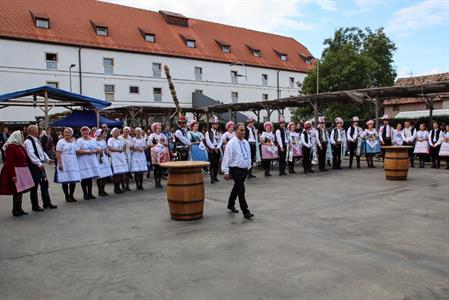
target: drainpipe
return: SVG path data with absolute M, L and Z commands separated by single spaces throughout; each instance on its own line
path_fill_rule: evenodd
M 82 48 L 80 47 L 79 46 L 78 53 L 78 59 L 79 75 L 79 93 L 82 94 L 83 94 L 82 89 L 82 69 L 81 52 Z

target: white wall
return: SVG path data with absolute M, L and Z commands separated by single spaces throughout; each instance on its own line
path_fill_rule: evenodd
M 231 92 L 239 92 L 239 102 L 262 101 L 262 94 L 268 94 L 269 99 L 277 99 L 277 70 L 221 63 L 179 58 L 83 48 L 81 51 L 83 94 L 104 100 L 104 84 L 115 84 L 115 96 L 114 105 L 139 105 L 172 106 L 173 104 L 163 70 L 161 78 L 153 78 L 152 63 L 159 63 L 169 66 L 177 94 L 182 106 L 191 106 L 192 100 L 192 92 L 196 90 L 202 90 L 203 94 L 227 104 L 231 102 Z M 78 48 L 74 47 L 0 39 L 0 94 L 17 90 L 43 85 L 48 81 L 58 81 L 60 88 L 69 90 L 69 67 L 72 63 L 77 65 L 72 71 L 72 84 L 74 92 L 79 92 L 78 61 Z M 297 88 L 290 88 L 289 77 L 294 77 L 296 82 L 302 82 L 307 74 L 280 70 L 279 75 L 280 98 L 297 95 Z M 53 52 L 58 54 L 58 70 L 46 70 L 45 52 Z M 105 57 L 114 59 L 114 75 L 104 75 L 103 61 Z M 162 102 L 153 102 L 153 87 L 162 87 Z M 231 83 L 231 71 L 237 71 L 239 75 L 247 75 L 247 78 L 239 77 L 237 85 Z M 194 67 L 201 67 L 203 71 L 202 81 L 195 81 Z M 129 85 L 138 85 L 141 93 L 134 95 L 129 93 Z M 268 86 L 262 86 L 262 74 L 268 74 Z M 278 115 L 272 114 L 272 120 L 276 120 Z M 288 109 L 285 113 L 289 119 Z M 0 109 L 0 122 L 2 113 Z

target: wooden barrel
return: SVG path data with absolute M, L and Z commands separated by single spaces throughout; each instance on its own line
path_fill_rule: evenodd
M 169 162 L 160 165 L 169 168 L 169 176 L 167 186 L 167 197 L 171 218 L 174 220 L 192 220 L 201 219 L 203 215 L 205 192 L 203 180 L 202 167 L 205 164 L 197 165 L 192 162 Z
M 408 154 L 408 148 L 410 147 L 404 146 L 388 146 L 383 148 L 385 149 L 384 166 L 385 175 L 387 180 L 407 180 L 409 159 Z

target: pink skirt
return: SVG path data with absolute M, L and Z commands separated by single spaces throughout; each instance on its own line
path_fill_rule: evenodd
M 429 144 L 427 140 L 423 141 L 420 141 L 416 142 L 414 152 L 416 154 L 429 154 Z

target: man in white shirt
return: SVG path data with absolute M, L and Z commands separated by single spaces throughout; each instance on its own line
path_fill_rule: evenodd
M 48 156 L 43 150 L 42 146 L 38 138 L 38 127 L 35 125 L 30 125 L 27 129 L 28 135 L 24 143 L 25 149 L 29 158 L 31 162 L 29 166 L 33 179 L 35 183 L 35 187 L 31 189 L 30 194 L 30 199 L 32 206 L 32 211 L 43 211 L 44 209 L 39 206 L 38 197 L 37 191 L 40 185 L 41 191 L 41 195 L 43 203 L 44 208 L 56 209 L 58 207 L 52 204 L 51 201 L 48 189 L 49 185 L 45 170 L 44 163 L 47 162 L 51 162 Z
M 325 168 L 326 160 L 327 146 L 329 142 L 329 134 L 327 129 L 326 128 L 326 121 L 324 116 L 320 116 L 319 119 L 319 126 L 317 129 L 317 136 L 316 141 L 318 148 L 318 154 L 319 170 L 322 171 L 329 171 Z
M 302 146 L 303 160 L 303 164 L 304 174 L 313 173 L 312 166 L 311 161 L 312 163 L 312 147 L 313 147 L 310 136 L 310 130 L 312 126 L 311 122 L 307 120 L 304 124 L 304 129 L 302 132 L 300 140 Z
M 219 181 L 217 177 L 218 175 L 219 164 L 221 156 L 220 150 L 222 146 L 222 142 L 221 133 L 218 131 L 219 121 L 218 117 L 214 116 L 210 119 L 211 127 L 205 134 L 206 145 L 208 149 L 208 154 L 210 165 L 210 169 L 211 183 L 213 184 Z
M 442 142 L 440 138 L 441 134 L 441 129 L 440 131 L 439 125 L 437 121 L 433 121 L 432 124 L 432 129 L 429 133 L 429 139 L 428 137 L 430 147 L 432 163 L 432 168 L 436 168 L 439 169 L 440 167 L 440 158 L 439 154 L 441 145 Z
M 414 166 L 414 147 L 416 136 L 416 130 L 415 128 L 411 126 L 411 122 L 409 121 L 405 121 L 404 124 L 404 128 L 402 132 L 403 145 L 408 145 L 413 147 L 408 149 L 410 164 L 413 169 Z
M 244 137 L 249 143 L 251 151 L 251 167 L 249 173 L 248 178 L 255 178 L 256 176 L 252 174 L 252 166 L 256 160 L 257 148 L 257 130 L 254 126 L 255 121 L 253 117 L 248 117 L 246 123 L 247 123 L 247 127 L 245 129 L 245 137 Z
M 236 124 L 235 132 L 236 136 L 227 143 L 221 166 L 224 175 L 224 179 L 228 181 L 231 177 L 234 181 L 234 185 L 228 200 L 227 208 L 234 213 L 240 212 L 235 207 L 235 201 L 238 196 L 240 208 L 242 211 L 244 218 L 251 219 L 254 215 L 249 211 L 245 196 L 245 187 L 244 183 L 249 173 L 251 166 L 251 152 L 249 142 L 244 139 L 245 133 L 245 126 L 241 123 Z
M 191 144 L 186 127 L 187 121 L 186 117 L 181 115 L 179 118 L 178 123 L 179 126 L 174 135 L 175 139 L 175 142 L 177 159 L 181 161 L 187 161 L 188 159 L 188 154 L 189 148 Z
M 276 134 L 275 132 L 277 146 L 279 147 L 279 176 L 282 176 L 287 175 L 285 171 L 286 165 L 286 154 L 288 142 L 288 133 L 285 124 L 285 120 L 282 116 L 279 120 L 279 126 L 280 128 L 276 130 Z

